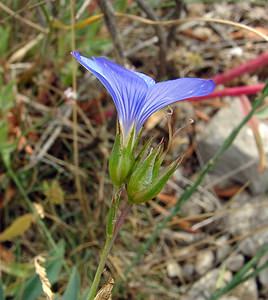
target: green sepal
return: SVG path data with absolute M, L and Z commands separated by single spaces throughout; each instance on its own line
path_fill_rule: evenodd
M 156 171 L 158 172 L 158 163 L 157 159 L 161 153 L 162 151 L 162 145 L 159 145 L 159 146 L 152 150 L 150 154 L 143 160 L 142 156 L 141 159 L 137 161 L 135 167 L 132 171 L 127 185 L 127 190 L 129 201 L 134 204 L 137 200 L 136 199 L 136 195 L 142 191 L 147 190 L 153 183 Z M 143 202 L 142 199 L 141 202 Z
M 135 159 L 134 155 L 135 137 L 135 130 L 133 129 L 130 133 L 128 137 L 127 141 L 123 141 L 123 136 L 119 131 L 116 135 L 115 140 L 109 161 L 109 171 L 110 177 L 113 183 L 117 187 L 119 187 L 126 182 L 129 173 L 133 166 Z
M 151 138 L 147 140 L 140 150 L 138 154 L 135 159 L 135 162 L 133 166 L 133 170 L 135 170 L 136 169 L 138 164 L 144 159 L 145 159 L 146 154 L 148 153 L 148 149 L 149 149 L 152 143 L 153 138 Z
M 134 190 L 135 186 L 132 186 L 129 190 L 129 185 L 127 186 L 128 198 L 129 202 L 133 204 L 138 204 L 146 202 L 152 199 L 157 196 L 164 186 L 170 177 L 175 171 L 180 163 L 181 159 L 177 159 L 177 160 L 167 167 L 162 175 L 154 179 L 151 183 L 146 186 L 145 185 L 142 189 L 142 185 L 140 185 L 141 189 L 135 189 Z M 131 176 L 130 181 L 132 177 L 133 176 Z
M 165 154 L 164 155 L 163 146 L 161 143 L 159 146 L 159 149 L 160 147 L 159 151 L 158 155 L 157 155 L 153 171 L 153 176 L 152 178 L 153 180 L 157 178 L 159 173 L 160 168 L 163 162 Z

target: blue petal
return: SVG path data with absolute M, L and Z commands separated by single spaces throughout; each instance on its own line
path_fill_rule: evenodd
M 149 84 L 149 77 L 143 74 L 141 75 L 136 72 L 128 70 L 103 57 L 95 58 L 94 57 L 92 59 L 82 56 L 79 52 L 75 51 L 71 53 L 77 61 L 96 76 L 101 81 L 112 97 L 118 113 L 118 118 L 125 135 L 127 135 L 132 126 L 136 124 L 136 114 L 140 105 L 145 99 Z
M 156 84 L 155 80 L 152 78 L 143 73 L 135 71 L 134 73 L 143 79 L 146 83 L 148 87 L 150 87 Z
M 172 80 L 158 83 L 151 87 L 148 91 L 146 98 L 144 99 L 142 107 L 139 112 L 138 119 L 138 128 L 141 128 L 145 121 L 155 112 L 163 108 L 168 105 L 181 100 L 194 97 L 203 96 L 211 93 L 215 89 L 215 84 L 213 80 L 208 80 L 196 78 L 182 78 L 180 79 Z

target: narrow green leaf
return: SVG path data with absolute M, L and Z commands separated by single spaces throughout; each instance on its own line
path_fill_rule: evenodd
M 10 33 L 10 28 L 6 26 L 5 27 L 1 27 L 0 25 L 0 34 L 1 38 L 0 49 L 0 56 L 4 56 L 6 53 L 8 49 L 8 44 Z
M 1 279 L 0 281 L 0 300 L 5 300 L 4 291 L 3 285 Z
M 268 105 L 263 106 L 260 110 L 257 111 L 255 115 L 258 117 L 256 118 L 263 119 L 267 119 L 268 117 Z
M 262 93 L 264 97 L 268 96 L 268 82 L 267 82 L 263 90 L 262 89 Z
M 11 109 L 14 106 L 15 100 L 13 92 L 14 83 L 15 82 L 11 81 L 9 83 L 4 86 L 1 87 L 0 94 L 0 112 L 4 113 Z
M 213 293 L 209 299 L 210 300 L 216 300 L 220 299 L 223 295 L 228 293 L 239 285 L 247 280 L 256 276 L 264 269 L 268 267 L 268 262 L 264 263 L 263 265 L 256 269 L 254 270 L 254 269 L 259 261 L 261 257 L 262 257 L 267 254 L 268 250 L 268 244 L 264 244 L 257 252 L 255 256 L 240 269 L 234 276 L 224 287 L 217 290 Z M 249 272 L 249 271 L 253 269 L 254 271 Z
M 62 298 L 64 300 L 77 300 L 79 295 L 80 285 L 80 279 L 79 274 L 76 267 L 75 266 L 72 270 L 72 272 L 66 289 Z

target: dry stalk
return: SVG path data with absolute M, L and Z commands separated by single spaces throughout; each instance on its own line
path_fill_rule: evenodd
M 164 77 L 165 76 L 167 71 L 166 68 L 167 42 L 166 33 L 164 29 L 161 25 L 157 24 L 155 26 L 155 31 L 158 37 L 159 41 L 159 72 L 158 76 L 160 77 Z M 149 18 L 155 21 L 158 21 L 158 19 L 150 5 L 143 0 L 136 0 L 137 3 L 140 7 L 146 14 Z
M 72 69 L 72 84 L 73 96 L 72 100 L 73 106 L 73 116 L 72 114 L 73 120 L 73 153 L 74 163 L 76 170 L 79 169 L 79 160 L 78 137 L 78 133 L 77 126 L 78 122 L 77 101 L 77 83 L 76 79 L 77 71 L 77 65 L 73 60 Z M 88 206 L 85 197 L 83 196 L 80 176 L 76 171 L 75 176 L 75 183 L 78 197 L 81 207 L 83 215 L 86 221 L 88 214 Z M 73 52 L 76 48 L 75 41 L 75 0 L 70 0 L 71 22 L 71 46 Z
M 47 34 L 49 32 L 48 29 L 44 28 L 37 24 L 27 19 L 22 17 L 8 7 L 1 1 L 0 2 L 0 9 L 1 9 L 11 16 L 25 24 L 43 33 Z
M 114 47 L 119 64 L 120 63 L 124 65 L 125 65 L 126 61 L 122 43 L 121 38 L 118 31 L 117 26 L 115 19 L 115 15 L 113 9 L 113 8 L 110 2 L 106 0 L 99 0 L 99 5 L 103 13 L 105 22 L 108 30 L 110 33 L 114 46 Z
M 47 274 L 45 268 L 40 264 L 44 264 L 45 262 L 45 258 L 40 255 L 34 258 L 35 273 L 39 276 L 42 285 L 42 289 L 44 293 L 46 296 L 47 300 L 52 300 L 54 299 L 54 295 L 51 289 L 51 285 L 47 276 Z

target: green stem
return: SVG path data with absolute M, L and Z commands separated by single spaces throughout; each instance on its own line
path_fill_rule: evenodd
M 87 300 L 92 300 L 95 298 L 98 288 L 101 277 L 102 274 L 105 266 L 108 255 L 111 249 L 115 239 L 115 232 L 116 222 L 115 222 L 120 200 L 120 190 L 116 190 L 114 193 L 110 209 L 109 209 L 106 228 L 106 239 L 100 258 L 98 267 L 92 284 L 90 290 Z
M 92 300 L 95 298 L 99 284 L 102 273 L 104 269 L 107 258 L 109 253 L 112 246 L 112 238 L 110 238 L 106 237 L 106 239 L 104 247 L 101 254 L 99 263 L 91 288 L 88 296 L 88 300 Z

